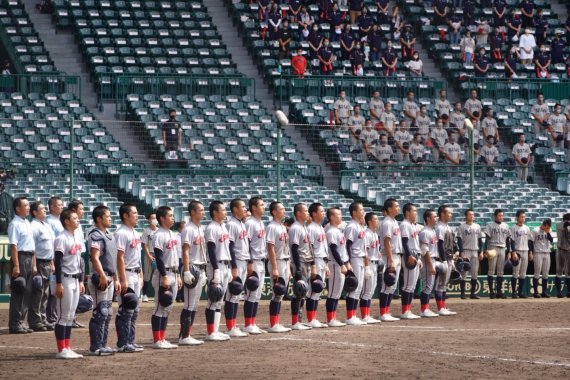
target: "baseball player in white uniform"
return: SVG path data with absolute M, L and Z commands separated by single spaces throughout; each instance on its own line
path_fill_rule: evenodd
M 265 262 L 267 258 L 266 239 L 265 235 L 266 233 L 265 225 L 261 219 L 265 211 L 265 202 L 259 197 L 252 197 L 248 204 L 251 217 L 246 221 L 245 225 L 249 238 L 249 245 L 253 269 L 257 274 L 261 282 L 265 277 Z M 255 291 L 246 290 L 246 297 L 244 305 L 245 325 L 245 332 L 256 335 L 266 333 L 256 325 L 256 317 L 259 303 L 263 287 L 263 281 Z
M 144 266 L 143 279 L 142 298 L 142 302 L 148 302 L 147 290 L 153 275 L 153 266 L 156 262 L 155 261 L 153 249 L 153 240 L 154 235 L 158 229 L 158 221 L 154 212 L 152 212 L 145 216 L 150 226 L 143 230 L 141 241 L 144 253 Z
M 439 257 L 443 265 L 443 273 L 436 277 L 434 290 L 437 307 L 439 316 L 447 316 L 454 315 L 457 313 L 449 310 L 446 306 L 446 298 L 447 288 L 453 267 L 453 257 L 455 250 L 450 251 L 450 245 L 455 243 L 455 235 L 448 223 L 452 220 L 452 211 L 450 207 L 446 205 L 441 205 L 438 209 L 438 221 L 435 227 L 435 231 L 438 239 L 438 249 Z
M 565 282 L 567 295 L 570 299 L 570 212 L 563 215 L 562 221 L 558 223 L 556 228 L 557 236 L 556 267 L 555 285 L 558 299 L 563 297 L 562 290 L 562 277 L 565 276 Z
M 439 314 L 432 312 L 429 307 L 429 302 L 431 294 L 433 290 L 436 276 L 435 262 L 439 261 L 438 246 L 438 240 L 434 228 L 437 222 L 437 216 L 435 210 L 431 209 L 427 209 L 424 213 L 423 217 L 425 225 L 419 235 L 422 267 L 420 273 L 423 284 L 423 288 L 420 296 L 421 310 L 420 316 L 426 318 L 431 318 L 438 317 Z
M 338 226 L 342 223 L 342 214 L 340 208 L 334 207 L 327 210 L 327 218 L 329 222 L 326 234 L 327 242 L 329 246 L 329 260 L 328 264 L 330 275 L 328 286 L 328 296 L 326 302 L 327 323 L 329 327 L 344 327 L 346 324 L 338 320 L 336 315 L 338 303 L 344 286 L 345 276 L 348 270 L 352 270 L 346 248 L 346 240 L 345 236 Z
M 180 316 L 180 324 L 179 345 L 201 345 L 203 341 L 193 338 L 191 333 L 199 301 L 206 281 L 206 246 L 204 232 L 201 222 L 204 218 L 205 212 L 203 204 L 195 200 L 191 200 L 188 205 L 189 221 L 182 233 L 183 257 L 184 306 Z M 190 270 L 191 265 L 195 269 L 194 273 L 199 273 L 199 277 L 197 280 Z
M 209 206 L 209 213 L 212 221 L 207 227 L 205 231 L 205 237 L 207 244 L 208 262 L 206 268 L 207 277 L 209 282 L 221 286 L 223 294 L 226 292 L 228 283 L 230 278 L 237 274 L 230 266 L 231 257 L 230 252 L 230 238 L 229 233 L 225 225 L 226 213 L 225 205 L 219 201 L 212 201 Z M 219 332 L 219 327 L 221 316 L 221 308 L 223 300 L 216 302 L 208 300 L 207 307 L 205 311 L 208 335 L 207 340 L 212 341 L 222 341 L 231 339 L 229 335 Z
M 494 212 L 494 216 L 495 220 L 487 225 L 485 232 L 486 238 L 485 244 L 486 248 L 485 251 L 493 249 L 496 251 L 496 256 L 489 260 L 489 266 L 487 278 L 490 296 L 491 299 L 497 298 L 504 299 L 507 297 L 503 292 L 503 286 L 504 264 L 506 252 L 511 236 L 510 234 L 510 230 L 507 224 L 503 222 L 504 214 L 502 209 L 496 209 Z M 496 294 L 493 287 L 493 280 L 496 273 L 497 279 L 496 287 L 497 291 Z
M 512 298 L 528 298 L 524 290 L 526 278 L 526 274 L 528 266 L 528 262 L 533 260 L 533 245 L 531 232 L 528 226 L 524 225 L 526 218 L 524 210 L 518 210 L 516 213 L 516 224 L 510 228 L 511 240 L 511 262 L 518 259 L 515 257 L 518 256 L 519 265 L 513 265 L 513 275 L 511 280 Z M 517 281 L 518 283 L 518 294 L 517 291 Z
M 384 204 L 386 215 L 380 226 L 380 230 L 379 237 L 382 243 L 382 258 L 386 265 L 385 271 L 395 272 L 396 282 L 393 286 L 387 286 L 383 282 L 380 294 L 380 318 L 382 322 L 389 322 L 400 320 L 394 317 L 390 314 L 390 304 L 397 285 L 401 266 L 401 255 L 403 252 L 400 229 L 398 223 L 394 218 L 400 213 L 400 207 L 397 201 L 392 198 L 388 198 Z
M 135 229 L 138 219 L 138 211 L 134 205 L 125 203 L 119 207 L 119 215 L 122 222 L 114 234 L 117 251 L 117 272 L 122 294 L 132 291 L 138 301 L 140 295 L 142 284 L 141 251 L 141 236 Z M 122 297 L 117 297 L 119 307 L 115 321 L 118 340 L 117 345 L 119 352 L 138 352 L 143 351 L 143 347 L 135 343 L 136 326 L 136 322 L 140 308 L 137 301 L 136 309 L 130 309 L 122 304 Z
M 368 263 L 368 258 L 366 254 L 366 228 L 364 220 L 365 211 L 362 204 L 358 202 L 352 202 L 349 207 L 349 211 L 352 219 L 347 225 L 344 231 L 347 252 L 349 256 L 352 269 L 358 281 L 358 285 L 355 290 L 347 294 L 346 299 L 347 319 L 346 323 L 349 325 L 362 325 L 367 323 L 355 316 L 365 277 L 368 279 L 372 277 L 372 273 Z
M 58 352 L 55 358 L 62 359 L 73 359 L 80 358 L 83 356 L 70 349 L 70 340 L 72 325 L 74 319 L 79 297 L 85 290 L 83 282 L 83 274 L 81 270 L 81 253 L 83 241 L 77 241 L 74 233 L 79 225 L 79 219 L 76 213 L 71 210 L 67 209 L 60 214 L 60 219 L 64 227 L 64 231 L 60 235 L 56 237 L 54 244 L 54 262 L 56 282 L 54 293 L 57 299 L 56 304 L 58 318 L 54 328 Z
M 360 297 L 360 301 L 361 319 L 368 324 L 373 324 L 380 323 L 380 320 L 373 318 L 370 314 L 371 302 L 379 280 L 381 284 L 384 266 L 380 253 L 380 242 L 378 236 L 379 218 L 374 212 L 365 213 L 365 217 L 364 219 L 367 227 L 365 231 L 366 237 L 366 252 L 368 260 L 368 265 L 372 272 L 372 276 L 368 278 L 365 278 Z
M 249 239 L 248 233 L 244 221 L 247 215 L 247 210 L 244 201 L 240 199 L 235 199 L 230 202 L 230 209 L 232 216 L 227 224 L 227 228 L 229 235 L 229 249 L 231 260 L 231 265 L 232 279 L 240 278 L 244 282 L 253 270 L 253 262 L 251 257 Z M 229 292 L 226 292 L 225 297 L 224 312 L 226 321 L 227 333 L 230 337 L 245 337 L 249 334 L 242 331 L 237 325 L 237 317 L 240 298 L 240 295 L 233 295 Z
M 182 284 L 178 269 L 178 240 L 177 236 L 171 229 L 174 224 L 174 218 L 172 209 L 166 206 L 162 206 L 157 209 L 156 214 L 160 228 L 156 233 L 153 240 L 154 246 L 154 254 L 157 267 L 153 274 L 152 283 L 156 293 L 155 298 L 155 306 L 152 313 L 151 322 L 153 334 L 153 348 L 158 349 L 168 349 L 177 348 L 178 346 L 167 341 L 166 338 L 166 329 L 169 316 L 172 310 L 172 304 L 166 307 L 160 304 L 159 299 L 159 291 L 171 291 L 173 299 L 176 295 L 176 292 L 181 288 Z
M 542 223 L 542 225 L 531 231 L 534 249 L 534 273 L 533 282 L 534 298 L 551 298 L 548 294 L 548 278 L 551 260 L 550 261 L 551 245 L 553 242 L 553 238 L 551 235 L 551 230 L 552 220 L 547 218 Z M 542 292 L 540 295 L 538 291 L 539 280 L 542 276 Z
M 285 207 L 279 202 L 272 202 L 269 206 L 269 211 L 273 219 L 267 227 L 266 234 L 266 241 L 268 257 L 268 268 L 270 276 L 272 289 L 276 282 L 281 278 L 285 284 L 285 291 L 287 291 L 290 278 L 291 278 L 290 263 L 291 258 L 288 235 L 286 227 L 281 223 L 285 217 Z M 280 312 L 283 295 L 277 295 L 274 291 L 269 305 L 270 323 L 270 327 L 267 331 L 271 333 L 280 333 L 289 332 L 291 329 L 280 324 Z
M 403 208 L 404 219 L 400 224 L 400 229 L 401 233 L 403 250 L 405 254 L 403 260 L 402 266 L 404 283 L 402 289 L 401 296 L 402 308 L 401 319 L 419 319 L 420 317 L 412 313 L 411 309 L 411 305 L 414 293 L 421 269 L 421 261 L 420 263 L 421 253 L 419 239 L 419 229 L 417 223 L 417 213 L 416 206 L 410 203 L 406 203 Z
M 465 222 L 460 225 L 457 232 L 457 241 L 461 258 L 468 260 L 471 267 L 470 270 L 471 299 L 479 299 L 479 295 L 476 295 L 477 280 L 479 265 L 479 261 L 483 259 L 482 249 L 483 245 L 482 237 L 483 237 L 481 228 L 478 224 L 474 222 L 475 218 L 475 212 L 471 209 L 467 209 L 465 212 Z M 461 274 L 462 277 L 460 285 L 462 299 L 466 299 L 465 292 L 465 284 L 467 275 L 467 271 L 462 271 Z
M 310 275 L 313 281 L 319 275 L 323 282 L 328 276 L 329 270 L 327 266 L 328 256 L 328 247 L 325 232 L 321 224 L 325 216 L 325 211 L 322 204 L 315 202 L 309 206 L 309 215 L 312 221 L 307 227 L 307 233 L 309 238 L 310 248 L 313 254 L 313 262 L 315 266 L 316 272 L 315 276 Z M 320 322 L 316 317 L 321 292 L 314 292 L 310 286 L 307 295 L 306 305 L 307 319 L 307 325 L 313 328 L 321 328 L 328 326 Z M 303 274 L 308 277 L 308 273 Z

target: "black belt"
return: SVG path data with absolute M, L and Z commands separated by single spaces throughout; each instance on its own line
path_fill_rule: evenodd
M 225 264 L 225 265 L 229 265 L 230 263 L 230 261 L 228 260 L 221 260 L 219 261 L 218 262 L 218 263 Z
M 194 266 L 202 270 L 205 270 L 206 268 L 206 264 L 194 264 Z
M 36 258 L 36 262 L 41 263 L 51 263 L 52 261 L 53 260 L 47 259 L 40 259 Z
M 34 255 L 34 251 L 18 251 L 18 254 L 21 255 Z
M 135 268 L 127 268 L 126 271 L 131 272 L 137 273 L 141 273 L 141 268 L 139 267 Z
M 75 274 L 65 274 L 64 272 L 63 276 L 67 278 L 81 279 L 81 273 Z
M 378 264 L 379 260 L 370 260 L 370 263 L 374 264 Z
M 277 259 L 277 260 L 284 261 L 290 261 L 290 258 L 285 258 L 281 259 Z
M 178 268 L 174 267 L 168 267 L 170 268 L 165 268 L 166 271 L 177 274 L 179 273 Z

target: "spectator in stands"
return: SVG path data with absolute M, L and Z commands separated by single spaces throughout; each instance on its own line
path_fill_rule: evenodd
M 548 105 L 544 101 L 544 93 L 538 93 L 536 103 L 532 106 L 531 110 L 531 114 L 535 121 L 535 133 L 540 133 L 543 129 L 543 127 L 548 118 L 549 113 L 550 113 Z
M 481 121 L 477 118 L 481 117 L 479 111 L 474 111 L 473 113 L 473 117 L 469 117 L 474 127 L 473 130 L 473 138 L 474 144 L 481 145 L 483 141 L 482 134 Z M 466 137 L 466 143 L 470 141 L 470 136 L 469 133 Z
M 514 43 L 518 42 L 523 30 L 522 25 L 522 21 L 520 16 L 515 9 L 511 9 L 511 15 L 507 22 L 507 32 L 508 40 L 514 42 Z
M 258 10 L 258 16 L 260 21 L 264 21 L 268 19 L 268 14 L 271 8 L 270 6 L 271 0 L 258 0 L 259 9 Z
M 470 97 L 465 103 L 464 108 L 467 116 L 478 121 L 480 120 L 480 117 L 482 109 L 482 104 L 480 100 L 478 99 L 477 94 L 477 90 L 473 88 L 470 92 Z M 475 110 L 476 111 L 478 112 L 478 116 L 476 118 L 474 115 Z
M 513 147 L 512 153 L 515 161 L 517 176 L 520 180 L 526 182 L 528 177 L 528 169 L 532 162 L 532 152 L 530 147 L 525 141 L 526 138 L 524 133 L 520 133 L 518 137 L 518 141 Z
M 362 49 L 361 42 L 357 40 L 355 48 L 352 51 L 350 55 L 350 61 L 353 75 L 358 76 L 364 76 L 364 69 L 365 55 Z
M 337 3 L 333 3 L 331 10 L 328 15 L 329 24 L 330 28 L 330 33 L 331 41 L 335 42 L 340 40 L 342 32 L 342 27 L 344 19 L 343 13 L 339 11 Z
M 492 166 L 496 166 L 499 155 L 499 152 L 495 145 L 495 139 L 491 136 L 486 137 L 486 144 L 480 149 L 478 162 L 485 165 Z
M 422 141 L 427 141 L 429 136 L 429 132 L 431 121 L 428 115 L 427 110 L 427 106 L 424 104 L 422 104 L 419 109 L 419 113 L 416 118 L 415 123 L 415 131 L 421 135 Z
M 360 135 L 360 139 L 364 148 L 367 153 L 371 151 L 373 145 L 378 141 L 379 135 L 377 131 L 373 128 L 372 119 L 366 119 L 364 129 Z
M 414 137 L 410 134 L 408 125 L 405 120 L 401 120 L 399 126 L 399 127 L 394 136 L 394 139 L 396 147 L 396 162 L 409 162 L 409 147 Z
M 332 74 L 333 68 L 333 62 L 335 58 L 328 38 L 324 38 L 323 46 L 318 50 L 317 56 L 320 63 L 320 70 L 322 75 L 328 75 Z
M 313 60 L 317 59 L 318 53 L 323 46 L 324 38 L 319 29 L 319 25 L 315 23 L 312 27 L 312 31 L 309 35 L 307 41 L 309 45 L 309 58 Z
M 463 26 L 467 28 L 467 30 L 473 31 L 472 30 L 472 29 L 475 24 L 475 14 L 477 7 L 475 0 L 464 0 L 462 4 L 463 16 Z
M 462 21 L 460 16 L 456 13 L 456 8 L 452 8 L 448 16 L 447 20 L 447 24 L 450 28 L 449 31 L 450 43 L 454 45 L 459 44 L 461 36 L 460 33 L 462 25 Z
M 180 123 L 176 119 L 176 110 L 170 109 L 168 112 L 169 116 L 168 120 L 162 124 L 162 135 L 163 143 L 165 147 L 165 151 L 168 159 L 178 159 L 177 152 L 180 148 L 182 144 L 182 134 L 181 127 Z
M 548 116 L 547 122 L 549 126 L 550 126 L 548 130 L 550 137 L 550 147 L 564 148 L 564 137 L 567 134 L 568 130 L 566 126 L 566 116 L 562 114 L 562 108 L 561 104 L 557 103 L 554 107 L 554 112 Z
M 434 25 L 438 26 L 442 25 L 446 25 L 447 23 L 446 21 L 448 13 L 448 4 L 447 0 L 433 0 L 432 5 L 433 5 L 434 15 Z
M 383 38 L 383 33 L 379 29 L 378 25 L 376 24 L 372 26 L 372 31 L 368 37 L 368 44 L 370 48 L 369 62 L 374 63 L 379 62 L 381 58 L 381 54 Z
M 486 52 L 484 47 L 479 48 L 479 53 L 475 59 L 474 65 L 475 75 L 477 77 L 486 77 L 488 72 L 491 67 L 491 65 L 487 56 L 486 57 Z
M 364 1 L 362 0 L 350 0 L 349 9 L 350 18 L 350 22 L 352 25 L 356 24 L 356 21 L 361 14 L 361 12 L 363 5 Z
M 368 7 L 362 7 L 361 15 L 357 18 L 357 23 L 359 30 L 359 37 L 361 41 L 367 41 L 369 35 L 372 29 L 374 22 L 373 18 L 368 11 Z
M 279 35 L 279 30 L 281 25 L 282 19 L 282 15 L 277 3 L 273 3 L 272 7 L 268 15 L 268 24 L 269 38 L 272 42 L 277 39 Z
M 491 31 L 491 27 L 488 21 L 484 18 L 482 18 L 478 21 L 476 43 L 480 46 L 484 45 L 488 43 L 488 38 L 489 34 Z
M 449 116 L 450 126 L 455 129 L 458 133 L 460 137 L 458 138 L 458 142 L 461 146 L 465 144 L 465 137 L 464 122 L 466 117 L 462 111 L 462 106 L 461 102 L 455 102 L 453 112 Z
M 418 52 L 414 52 L 412 59 L 408 62 L 407 61 L 407 66 L 411 73 L 412 77 L 423 77 L 424 73 L 423 72 L 423 62 L 420 58 Z
M 288 19 L 284 19 L 282 25 L 282 26 L 279 32 L 278 40 L 279 44 L 279 51 L 278 55 L 279 59 L 284 59 L 288 58 L 290 45 L 292 38 L 292 34 L 288 24 Z
M 349 61 L 351 53 L 355 46 L 355 42 L 352 34 L 351 25 L 346 23 L 343 35 L 342 33 L 340 42 L 341 48 L 341 57 L 343 61 Z
M 463 37 L 460 42 L 461 54 L 461 58 L 464 63 L 472 63 L 474 60 L 474 55 L 476 43 L 474 38 L 472 38 L 471 33 L 468 29 Z
M 386 102 L 385 106 L 385 110 L 381 116 L 382 128 L 387 134 L 391 138 L 393 138 L 395 132 L 397 117 L 392 111 L 392 103 Z
M 349 130 L 353 136 L 359 136 L 362 132 L 363 129 L 366 122 L 365 118 L 361 114 L 361 109 L 360 105 L 356 104 L 353 109 L 353 113 L 348 119 L 348 124 Z
M 540 79 L 541 78 L 550 78 L 549 68 L 551 64 L 551 58 L 549 52 L 544 45 L 540 45 L 539 51 L 534 60 L 535 66 L 536 77 Z
M 533 20 L 535 31 L 535 37 L 537 45 L 541 45 L 546 43 L 546 37 L 548 29 L 548 20 L 544 17 L 542 9 L 538 9 L 537 13 Z
M 491 58 L 492 62 L 499 62 L 503 61 L 502 53 L 503 43 L 503 39 L 496 28 L 495 28 L 493 32 L 489 37 L 489 43 L 491 50 Z
M 384 111 L 384 104 L 380 97 L 380 93 L 378 90 L 374 90 L 372 96 L 371 100 L 369 102 L 369 111 L 371 120 L 375 128 L 381 121 L 380 119 L 382 114 Z
M 567 121 L 566 127 L 567 127 L 569 135 L 570 135 L 570 96 L 569 96 L 567 105 L 566 106 L 564 110 L 564 113 L 566 117 Z
M 398 41 L 400 38 L 401 31 L 403 27 L 403 19 L 400 13 L 400 7 L 397 5 L 395 5 L 392 11 L 390 25 L 391 23 L 391 37 L 394 41 Z
M 452 132 L 449 136 L 448 142 L 445 145 L 443 151 L 446 161 L 446 163 L 456 165 L 464 164 L 465 162 L 461 159 L 462 150 L 460 146 L 456 141 L 457 138 L 456 133 Z
M 415 95 L 413 91 L 408 91 L 406 99 L 404 99 L 403 104 L 403 109 L 404 119 L 406 123 L 408 128 L 414 123 L 419 111 L 419 107 L 415 100 Z
M 440 160 L 440 153 L 443 154 L 445 145 L 448 137 L 448 133 L 443 127 L 443 123 L 442 119 L 438 117 L 436 120 L 436 127 L 432 129 L 430 135 L 430 139 L 432 147 L 432 156 L 435 163 L 438 163 Z
M 445 114 L 449 115 L 452 109 L 451 105 L 449 101 L 446 97 L 446 90 L 442 88 L 439 92 L 439 97 L 440 98 L 436 99 L 434 108 L 437 113 L 437 116 L 440 117 Z
M 12 74 L 10 68 L 10 64 L 8 60 L 4 61 L 2 72 L 2 75 L 7 76 L 11 75 Z
M 556 30 L 555 34 L 555 38 L 553 38 L 550 44 L 550 48 L 552 64 L 564 63 L 564 49 L 566 45 L 562 39 L 561 40 L 561 35 L 560 30 Z
M 532 0 L 522 0 L 519 7 L 521 12 L 522 26 L 524 28 L 530 28 L 534 26 L 535 6 Z
M 505 70 L 505 76 L 511 80 L 518 77 L 516 72 L 517 68 L 517 64 L 520 58 L 520 56 L 517 47 L 511 44 L 508 49 L 507 53 L 504 60 Z
M 297 23 L 299 16 L 303 6 L 303 1 L 301 0 L 289 0 L 289 19 L 291 23 Z
M 497 122 L 493 114 L 494 113 L 493 109 L 489 107 L 486 112 L 485 117 L 481 122 L 483 132 L 483 136 L 486 140 L 491 135 L 494 139 L 495 143 L 498 144 L 500 141 L 499 131 Z
M 336 126 L 348 126 L 348 120 L 350 116 L 353 109 L 352 105 L 350 103 L 346 98 L 346 94 L 344 90 L 339 91 L 339 98 L 334 102 L 333 106 L 335 122 Z
M 532 63 L 534 56 L 534 50 L 536 47 L 536 42 L 534 36 L 530 33 L 530 29 L 527 28 L 522 36 L 520 36 L 519 43 L 520 54 L 521 58 L 521 62 L 524 64 L 528 64 Z
M 389 12 L 389 5 L 390 1 L 388 0 L 376 0 L 377 10 L 377 24 L 380 25 L 389 24 L 390 20 L 388 12 Z
M 507 22 L 506 18 L 506 14 L 507 4 L 506 0 L 493 0 L 492 8 L 493 12 L 493 28 L 498 29 L 502 36 L 503 40 L 505 39 L 506 23 Z
M 400 42 L 401 46 L 402 62 L 406 62 L 413 58 L 414 51 L 414 46 L 416 42 L 416 39 L 414 35 L 410 24 L 406 24 L 403 33 L 401 33 Z
M 304 58 L 304 53 L 301 47 L 300 46 L 297 50 L 297 54 L 291 59 L 291 63 L 293 74 L 294 74 L 300 77 L 304 77 L 304 75 L 307 69 L 307 61 L 305 57 Z
M 425 161 L 424 154 L 425 156 L 425 148 L 422 143 L 423 139 L 420 133 L 415 133 L 412 143 L 409 148 L 409 157 L 411 162 L 418 164 L 423 164 Z
M 299 31 L 299 37 L 300 41 L 305 41 L 309 36 L 313 26 L 314 20 L 310 13 L 307 10 L 306 6 L 303 6 L 300 12 L 298 17 Z
M 375 147 L 373 151 L 373 155 L 380 164 L 390 164 L 394 163 L 393 158 L 394 154 L 392 148 L 388 143 L 388 137 L 385 133 L 380 135 L 379 143 Z
M 51 14 L 53 11 L 53 5 L 52 0 L 42 0 L 41 2 L 36 4 L 36 8 L 40 13 L 45 14 Z
M 388 40 L 386 45 L 386 49 L 382 52 L 382 63 L 384 67 L 386 76 L 391 76 L 396 74 L 396 68 L 398 61 L 397 55 L 395 51 L 392 46 L 392 41 Z

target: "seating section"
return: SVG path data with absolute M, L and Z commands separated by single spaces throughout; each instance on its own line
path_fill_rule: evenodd
M 375 174 L 358 173 L 358 176 L 348 175 L 341 178 L 341 190 L 353 196 L 362 198 L 378 206 L 383 205 L 386 198 L 395 197 L 401 205 L 410 202 L 418 205 L 418 220 L 421 220 L 424 211 L 429 208 L 437 209 L 441 204 L 447 204 L 454 209 L 454 213 L 452 225 L 457 226 L 464 221 L 463 211 L 470 207 L 469 182 L 466 178 L 462 181 L 457 179 L 433 178 L 388 177 Z M 519 209 L 525 209 L 527 222 L 540 222 L 544 218 L 551 218 L 558 221 L 562 214 L 570 211 L 568 207 L 570 196 L 561 196 L 558 192 L 533 184 L 524 184 L 517 180 L 491 179 L 478 179 L 475 183 L 474 201 L 476 208 L 476 220 L 479 224 L 484 225 L 492 221 L 494 209 L 501 208 L 505 210 L 505 222 L 510 223 L 514 222 L 515 213 Z
M 53 93 L 30 93 L 26 94 L 18 93 L 0 93 L 0 130 L 0 157 L 13 165 L 27 165 L 31 163 L 42 163 L 53 166 L 58 166 L 69 161 L 71 153 L 71 123 L 74 122 L 74 151 L 77 164 L 95 167 L 104 164 L 110 164 L 114 166 L 132 166 L 133 162 L 126 154 L 124 150 L 72 93 L 57 94 Z
M 14 66 L 12 72 L 17 71 L 25 74 L 38 73 L 53 73 L 57 71 L 49 54 L 30 20 L 28 15 L 21 0 L 0 0 L 0 34 L 4 34 L 6 42 L 5 48 L 13 60 Z

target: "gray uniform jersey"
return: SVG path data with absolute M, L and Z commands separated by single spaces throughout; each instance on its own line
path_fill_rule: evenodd
M 230 241 L 234 243 L 233 247 L 235 254 L 235 258 L 238 260 L 250 260 L 251 256 L 250 253 L 249 242 L 249 238 L 247 230 L 244 223 L 234 217 L 232 217 L 228 223 L 227 226 Z
M 383 221 L 380 232 L 379 237 L 382 242 L 383 242 L 385 238 L 389 238 L 391 243 L 391 248 L 392 254 L 399 254 L 403 252 L 402 245 L 400 228 L 397 221 L 390 216 L 386 216 Z M 385 254 L 387 253 L 384 245 L 382 248 L 382 253 Z
M 486 117 L 481 121 L 481 126 L 483 130 L 485 133 L 484 138 L 485 138 L 490 135 L 495 136 L 496 130 L 497 132 L 498 126 L 497 122 L 494 118 L 490 118 Z
M 301 263 L 302 262 L 309 262 L 313 261 L 313 257 L 310 246 L 308 234 L 306 227 L 302 224 L 296 221 L 289 230 L 289 242 L 290 246 L 298 245 L 298 250 Z
M 499 152 L 497 148 L 493 145 L 489 147 L 488 145 L 484 145 L 480 150 L 480 156 L 484 157 L 488 163 L 495 162 L 496 162 L 499 156 Z
M 431 122 L 430 118 L 426 115 L 427 116 L 421 116 L 423 115 L 419 114 L 416 119 L 416 126 L 418 130 L 416 131 L 419 133 L 423 136 L 425 136 L 429 135 L 429 130 L 431 123 Z
M 452 143 L 446 143 L 444 147 L 444 151 L 451 159 L 456 160 L 460 158 L 461 156 L 461 148 L 459 144 L 455 143 L 451 144 Z
M 437 246 L 438 240 L 436 233 L 434 229 L 430 227 L 424 227 L 420 233 L 419 238 L 422 256 L 429 252 L 430 257 L 438 257 L 438 250 Z
M 54 233 L 50 226 L 46 223 L 38 220 L 34 218 L 31 223 L 32 234 L 35 244 L 35 255 L 37 259 L 46 260 L 53 260 L 54 256 L 54 242 L 55 238 Z
M 430 135 L 431 139 L 435 141 L 437 143 L 438 147 L 443 148 L 445 145 L 446 141 L 448 137 L 447 131 L 443 128 L 435 128 L 431 131 Z
M 329 245 L 336 245 L 337 251 L 339 254 L 342 263 L 346 263 L 349 259 L 346 247 L 346 240 L 345 236 L 339 228 L 332 225 L 326 232 L 326 238 Z M 335 260 L 329 248 L 329 260 L 334 261 Z
M 442 100 L 438 98 L 435 102 L 435 106 L 434 107 L 437 112 L 438 112 L 440 117 L 443 115 L 448 115 L 450 114 L 451 106 L 450 102 L 446 99 Z
M 566 116 L 563 114 L 555 115 L 557 114 L 550 114 L 548 118 L 548 123 L 550 124 L 553 131 L 559 133 L 563 133 L 564 129 L 566 125 Z
M 531 113 L 541 118 L 543 118 L 547 115 L 549 114 L 549 108 L 547 104 L 545 103 L 540 104 L 537 102 L 532 106 L 531 111 Z
M 205 231 L 205 238 L 207 243 L 213 242 L 216 246 L 216 257 L 218 261 L 227 261 L 231 260 L 229 249 L 230 236 L 228 231 L 224 223 L 220 224 L 216 222 L 212 221 L 207 227 Z
M 409 113 L 413 116 L 413 119 L 409 117 L 406 115 L 404 116 L 406 121 L 410 122 L 414 121 L 416 116 L 419 111 L 419 107 L 417 103 L 414 101 L 410 101 L 406 99 L 403 103 L 403 111 L 407 111 Z
M 412 143 L 409 149 L 411 158 L 415 160 L 417 160 L 423 157 L 425 153 L 425 149 L 424 145 Z
M 383 146 L 379 144 L 374 148 L 374 155 L 378 160 L 382 161 L 391 159 L 393 155 L 393 151 L 390 145 L 387 144 Z
M 367 228 L 365 232 L 366 232 L 366 247 L 368 259 L 372 261 L 378 261 L 380 258 L 380 243 L 377 232 Z
M 534 244 L 534 249 L 536 253 L 551 253 L 551 244 L 547 233 L 539 227 L 538 227 L 532 231 L 532 236 Z
M 420 254 L 420 247 L 418 229 L 416 224 L 413 224 L 407 220 L 400 223 L 401 238 L 408 238 L 408 243 L 407 241 L 408 248 L 412 253 L 416 254 Z
M 267 259 L 266 240 L 265 234 L 266 234 L 265 226 L 262 221 L 252 217 L 247 220 L 245 224 L 250 240 L 250 250 L 252 259 L 257 260 Z
M 506 247 L 506 240 L 511 237 L 510 234 L 510 229 L 506 223 L 497 224 L 496 222 L 490 222 L 486 227 L 485 233 L 487 236 L 487 247 Z
M 104 232 L 97 228 L 93 228 L 88 235 L 88 248 L 90 254 L 92 249 L 96 249 L 99 250 L 99 260 L 104 271 L 108 273 L 116 273 L 116 268 L 117 248 L 113 234 L 108 231 Z M 75 240 L 78 240 L 77 235 Z
M 328 247 L 326 239 L 326 235 L 322 226 L 312 221 L 307 228 L 308 233 L 313 252 L 315 258 L 328 258 Z
M 459 129 L 463 129 L 465 120 L 465 116 L 463 113 L 459 112 L 452 112 L 449 117 L 449 122 Z
M 438 221 L 435 227 L 435 230 L 438 240 L 443 241 L 445 242 L 446 236 L 447 235 L 452 234 L 453 236 L 453 229 L 447 224 L 443 223 L 440 221 Z M 449 260 L 449 256 L 445 256 L 447 257 L 445 258 Z
M 63 256 L 61 264 L 62 274 L 72 275 L 81 273 L 81 254 L 82 244 L 76 240 L 76 236 L 72 233 L 66 230 L 65 230 L 55 239 L 54 246 L 54 251 L 63 253 Z
M 388 128 L 393 129 L 395 124 L 398 120 L 396 115 L 392 112 L 388 113 L 389 112 L 384 112 L 381 116 L 381 121 L 384 126 Z
M 365 232 L 365 227 L 361 225 L 355 220 L 351 220 L 347 225 L 344 231 L 345 236 L 347 241 L 349 240 L 352 242 L 351 247 L 351 252 L 347 253 L 352 257 L 364 257 L 366 254 L 365 247 L 366 249 Z
M 156 233 L 153 240 L 154 244 L 154 248 L 161 250 L 163 254 L 162 256 L 162 260 L 166 268 L 178 268 L 178 240 L 177 235 L 173 232 L 164 228 L 160 227 Z
M 333 107 L 333 109 L 338 111 L 339 118 L 348 118 L 353 108 L 349 101 L 345 99 L 344 100 L 338 99 L 334 102 Z
M 406 142 L 411 143 L 412 139 L 413 141 L 413 136 L 410 134 L 408 130 L 403 131 L 399 130 L 394 134 L 394 140 L 402 145 Z
M 511 238 L 513 239 L 516 252 L 517 251 L 529 251 L 529 246 L 528 241 L 532 239 L 532 235 L 530 230 L 528 226 L 524 225 L 523 226 L 513 225 L 510 230 Z
M 480 116 L 482 109 L 482 105 L 481 101 L 477 99 L 473 99 L 469 98 L 465 103 L 464 105 L 464 109 L 472 113 L 473 115 L 473 112 L 478 111 Z
M 480 238 L 482 238 L 482 231 L 480 225 L 476 223 L 468 224 L 463 222 L 459 227 L 457 233 L 458 237 L 462 239 L 462 248 L 466 250 L 479 251 L 478 240 Z
M 384 104 L 381 99 L 376 99 L 372 98 L 369 103 L 369 110 L 373 110 L 380 116 L 376 118 L 370 114 L 371 119 L 375 122 L 379 122 L 381 114 L 383 113 L 385 108 Z
M 117 250 L 124 252 L 124 261 L 126 269 L 130 269 L 141 268 L 141 235 L 133 228 L 128 227 L 123 224 L 121 224 L 115 233 L 115 239 Z
M 190 222 L 185 228 L 182 232 L 182 244 L 188 244 L 190 248 L 189 253 L 189 259 L 191 264 L 200 265 L 206 264 L 206 250 L 204 232 L 203 227 Z
M 146 245 L 150 253 L 152 254 L 153 249 L 153 238 L 158 229 L 154 230 L 153 231 L 150 227 L 146 227 L 143 231 L 141 242 Z
M 513 155 L 516 155 L 520 158 L 528 158 L 532 152 L 529 145 L 525 143 L 521 145 L 520 143 L 516 143 L 513 147 L 512 151 Z
M 289 237 L 286 229 L 283 224 L 273 221 L 267 226 L 266 237 L 266 243 L 274 245 L 276 255 L 276 259 L 280 260 L 289 259 L 290 257 Z

